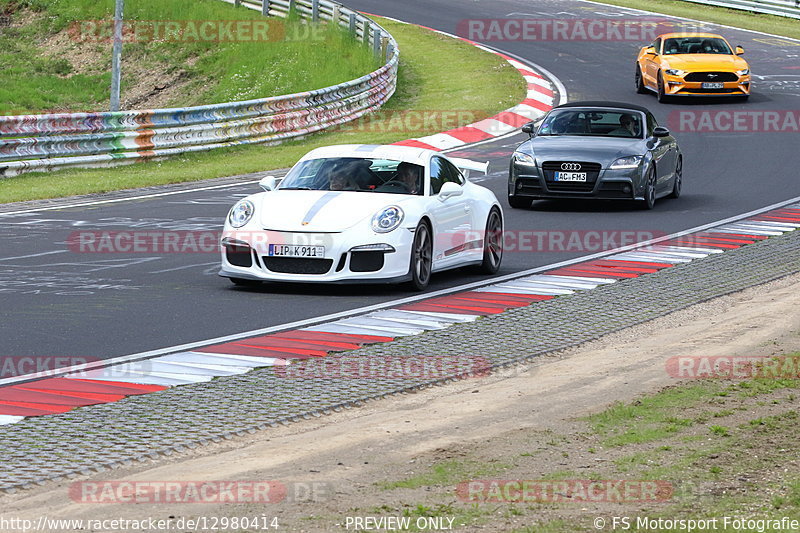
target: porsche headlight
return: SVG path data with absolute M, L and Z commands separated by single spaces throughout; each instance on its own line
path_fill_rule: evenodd
M 672 76 L 682 77 L 688 73 L 688 71 L 679 69 L 665 69 L 665 71 L 664 72 Z
M 533 165 L 535 164 L 535 160 L 531 155 L 524 153 L 515 151 L 513 154 L 513 158 L 515 162 Z
M 404 212 L 399 206 L 389 206 L 380 211 L 373 216 L 371 224 L 373 230 L 378 233 L 387 233 L 392 231 L 400 225 L 404 217 Z
M 736 75 L 742 77 L 740 76 L 744 76 L 749 75 L 750 72 L 749 68 L 745 68 L 747 69 L 740 70 L 735 72 Z
M 231 209 L 228 216 L 228 220 L 231 226 L 238 229 L 242 227 L 248 223 L 254 214 L 254 206 L 252 202 L 248 200 L 241 200 Z
M 612 164 L 609 168 L 612 169 L 632 169 L 638 167 L 642 160 L 642 156 L 636 155 L 634 156 L 630 156 L 619 158 L 615 161 Z

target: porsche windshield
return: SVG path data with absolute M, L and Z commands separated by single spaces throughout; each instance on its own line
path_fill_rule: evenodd
M 537 135 L 549 136 L 556 135 L 643 138 L 642 118 L 641 114 L 635 111 L 626 112 L 597 109 L 562 109 L 553 111 L 547 115 L 537 131 Z
M 411 163 L 384 159 L 341 157 L 343 158 L 326 158 L 301 161 L 291 169 L 279 186 L 279 190 L 314 190 L 372 192 L 422 195 L 424 174 L 422 166 Z
M 685 37 L 681 38 L 669 38 L 664 41 L 663 50 L 663 55 L 694 54 L 725 54 L 730 55 L 733 53 L 727 43 L 722 38 L 696 37 Z

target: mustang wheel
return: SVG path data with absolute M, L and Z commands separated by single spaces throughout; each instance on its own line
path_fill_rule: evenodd
M 665 103 L 668 98 L 665 92 L 663 77 L 661 72 L 659 71 L 657 79 L 657 87 L 658 93 L 657 91 L 658 98 L 657 98 L 660 103 Z
M 646 209 L 653 209 L 656 199 L 656 173 L 654 167 L 650 165 L 646 178 L 644 192 L 644 200 L 642 207 Z
M 483 260 L 479 268 L 480 271 L 485 274 L 494 274 L 499 270 L 503 254 L 503 222 L 499 210 L 495 207 L 491 211 L 487 219 L 484 239 L 483 252 Z
M 640 94 L 644 94 L 648 92 L 643 82 L 642 74 L 640 68 L 637 63 L 635 75 L 635 84 L 636 92 Z
M 416 290 L 424 290 L 429 283 L 432 269 L 432 254 L 433 247 L 430 229 L 426 223 L 422 222 L 417 227 L 414 234 L 414 239 L 412 247 L 410 265 L 411 277 L 410 286 Z
M 677 161 L 674 180 L 673 189 L 670 195 L 670 198 L 679 198 L 681 193 L 682 185 L 682 158 L 683 157 L 679 156 Z
M 529 198 L 513 196 L 508 196 L 508 202 L 511 208 L 520 209 L 529 208 L 533 201 Z

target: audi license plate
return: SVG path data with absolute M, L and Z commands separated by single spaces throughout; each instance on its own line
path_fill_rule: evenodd
M 702 84 L 702 88 L 705 89 L 720 89 L 724 88 L 724 83 L 722 82 L 703 82 Z
M 307 258 L 324 258 L 325 246 L 299 245 L 269 244 L 268 256 L 296 257 Z
M 587 181 L 587 172 L 567 172 L 559 171 L 555 173 L 554 181 L 564 181 L 579 182 L 583 182 Z

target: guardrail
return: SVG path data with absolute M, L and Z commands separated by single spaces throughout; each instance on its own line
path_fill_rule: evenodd
M 338 3 L 327 0 L 222 0 L 231 4 L 261 11 L 265 15 L 286 17 L 291 11 L 313 22 L 327 21 L 348 29 L 359 40 L 368 44 L 376 55 L 386 59 L 382 67 L 360 78 L 318 90 L 252 100 L 181 108 L 111 112 L 0 116 L 0 177 L 13 176 L 24 172 L 50 170 L 71 166 L 101 166 L 127 160 L 132 161 L 244 144 L 273 143 L 304 135 L 353 120 L 381 107 L 393 94 L 396 86 L 399 51 L 395 39 L 378 24 Z
M 695 3 L 755 12 L 800 19 L 800 0 L 683 0 Z

